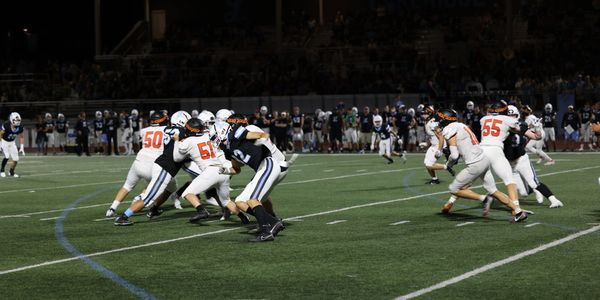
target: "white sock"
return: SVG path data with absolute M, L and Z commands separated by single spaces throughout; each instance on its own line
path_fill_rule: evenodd
M 457 197 L 453 195 L 452 195 L 448 201 L 450 203 L 454 203 L 457 199 Z
M 520 205 L 519 202 L 518 198 L 517 200 L 512 200 L 513 205 L 518 206 Z
M 432 177 L 432 180 L 438 180 L 437 176 L 433 176 L 435 177 Z
M 116 210 L 119 205 L 122 202 L 115 200 L 114 200 L 110 207 L 111 208 L 114 210 Z

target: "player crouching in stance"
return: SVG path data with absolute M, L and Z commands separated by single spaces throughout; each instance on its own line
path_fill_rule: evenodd
M 247 165 L 256 172 L 253 178 L 236 198 L 235 203 L 239 209 L 255 216 L 259 225 L 259 231 L 257 236 L 248 241 L 255 242 L 273 241 L 275 236 L 284 228 L 282 221 L 273 215 L 269 195 L 275 186 L 285 178 L 289 167 L 298 155 L 294 155 L 290 161 L 286 161 L 284 156 L 269 139 L 269 135 L 256 126 L 248 125 L 245 116 L 235 114 L 228 118 L 226 124 L 218 124 L 224 128 L 216 128 L 221 136 L 222 147 L 228 159 L 236 160 L 234 165 Z M 237 172 L 234 168 L 221 168 L 221 174 L 233 174 Z M 267 209 L 271 210 L 270 214 Z
M 452 176 L 456 175 L 453 169 L 444 164 L 437 163 L 437 160 L 442 154 L 438 148 L 439 140 L 436 131 L 439 130 L 439 124 L 433 106 L 427 106 L 423 111 L 422 116 L 427 122 L 425 125 L 425 131 L 429 139 L 430 145 L 425 155 L 424 162 L 427 171 L 431 177 L 429 184 L 439 184 L 440 182 L 435 173 L 436 170 L 448 170 Z M 442 148 L 446 148 L 446 143 L 444 139 Z
M 0 133 L 1 139 L 0 144 L 4 157 L 2 161 L 0 172 L 0 177 L 6 177 L 5 168 L 10 158 L 12 161 L 12 166 L 10 167 L 8 175 L 17 178 L 20 176 L 14 172 L 19 160 L 19 153 L 25 155 L 24 150 L 24 146 L 23 127 L 21 124 L 21 118 L 18 112 L 12 112 L 9 116 L 9 121 L 5 122 L 0 129 Z M 20 145 L 18 152 L 15 140 L 18 135 L 19 139 Z
M 374 127 L 371 139 L 371 149 L 375 149 L 375 141 L 379 138 L 379 153 L 382 157 L 388 161 L 388 164 L 392 164 L 394 161 L 390 156 L 394 155 L 400 156 L 404 163 L 406 163 L 406 154 L 392 151 L 392 136 L 397 137 L 395 133 L 392 130 L 391 126 L 388 124 L 383 125 L 383 118 L 379 115 L 373 116 L 373 123 Z
M 542 141 L 541 132 L 533 129 L 527 121 L 520 123 L 520 132 L 516 133 L 510 133 L 504 144 L 504 153 L 512 168 L 513 174 L 518 186 L 521 181 L 521 177 L 534 190 L 538 203 L 543 203 L 544 197 L 548 198 L 551 203 L 550 208 L 558 208 L 563 206 L 563 203 L 557 199 L 546 185 L 539 181 L 527 154 L 525 148 L 526 137 L 531 140 L 527 143 L 528 146 L 532 142 Z M 519 120 L 520 115 L 516 106 L 508 105 L 508 116 Z M 522 190 L 527 190 L 523 185 Z M 527 195 L 526 191 L 523 195 Z
M 143 139 L 142 148 L 137 154 L 135 159 L 128 173 L 127 178 L 124 184 L 117 193 L 113 202 L 106 213 L 106 217 L 111 217 L 115 216 L 117 207 L 126 197 L 132 189 L 136 186 L 140 179 L 144 179 L 146 182 L 150 182 L 152 178 L 152 170 L 154 162 L 163 152 L 164 148 L 163 143 L 165 129 L 169 123 L 169 119 L 167 115 L 163 115 L 156 111 L 150 118 L 150 126 L 142 129 L 140 133 Z
M 129 208 L 120 216 L 115 220 L 114 225 L 121 226 L 134 225 L 129 219 L 133 214 L 150 205 L 155 201 L 164 201 L 171 193 L 176 191 L 177 187 L 175 177 L 185 162 L 174 162 L 174 144 L 173 136 L 180 135 L 186 123 L 191 117 L 186 111 L 177 111 L 171 118 L 171 126 L 167 126 L 164 130 L 163 145 L 163 152 L 154 162 L 152 168 L 152 177 L 145 191 L 141 194 L 135 197 Z M 200 204 L 197 208 L 199 212 L 205 210 Z
M 484 216 L 488 216 L 493 197 L 512 209 L 514 216 L 513 221 L 517 222 L 525 220 L 528 214 L 520 209 L 519 205 L 511 202 L 507 195 L 497 190 L 493 176 L 490 170 L 491 166 L 491 162 L 479 145 L 477 138 L 471 130 L 464 124 L 457 121 L 457 114 L 454 110 L 448 109 L 442 109 L 437 114 L 440 120 L 438 125 L 443 128 L 441 136 L 438 136 L 440 146 L 446 141 L 450 149 L 450 155 L 446 166 L 451 167 L 457 163 L 459 156 L 462 156 L 467 166 L 457 174 L 454 180 L 449 186 L 449 190 L 452 196 L 442 209 L 442 213 L 448 213 L 457 198 L 464 198 L 483 202 L 484 210 Z M 478 178 L 483 179 L 483 187 L 489 193 L 487 196 L 478 194 L 472 191 L 468 188 L 471 183 Z M 437 149 L 441 152 L 441 146 Z

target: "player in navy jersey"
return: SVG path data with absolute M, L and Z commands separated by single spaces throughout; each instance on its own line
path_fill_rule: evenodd
M 581 108 L 579 112 L 579 116 L 581 121 L 580 135 L 581 141 L 582 139 L 580 146 L 579 151 L 584 151 L 584 144 L 588 144 L 589 149 L 593 151 L 592 128 L 591 128 L 593 112 L 589 102 L 586 102 L 583 108 Z
M 556 130 L 555 132 L 557 114 L 553 110 L 552 104 L 548 103 L 544 106 L 544 111 L 542 114 L 542 119 L 544 131 L 545 135 L 544 140 L 547 151 L 550 151 L 550 145 L 554 146 L 553 147 L 553 151 L 556 151 Z
M 5 168 L 9 159 L 12 160 L 12 164 L 9 170 L 9 176 L 15 177 L 19 177 L 19 175 L 15 173 L 15 169 L 19 160 L 19 153 L 25 155 L 24 148 L 23 126 L 21 124 L 21 116 L 16 112 L 11 113 L 7 122 L 3 123 L 0 129 L 0 147 L 3 153 L 4 157 L 2 161 L 0 172 L 0 177 L 6 177 Z M 15 141 L 18 136 L 19 138 L 20 146 L 18 151 Z
M 156 204 L 150 209 L 154 216 L 159 214 L 158 207 L 167 199 L 169 195 L 177 190 L 177 186 L 175 177 L 179 171 L 188 161 L 175 162 L 173 155 L 175 141 L 180 135 L 182 136 L 184 126 L 191 117 L 186 111 L 178 111 L 171 117 L 171 125 L 164 128 L 163 147 L 163 152 L 154 162 L 152 169 L 152 177 L 146 189 L 139 195 L 135 197 L 130 207 L 121 215 L 115 219 L 114 225 L 121 226 L 134 225 L 129 219 L 132 215 L 145 207 Z M 198 213 L 205 218 L 209 216 L 208 212 L 201 204 L 197 204 L 196 209 Z M 161 124 L 168 119 L 168 115 L 163 115 L 159 118 L 153 117 L 153 122 Z M 190 219 L 191 223 L 200 219 Z
M 120 121 L 116 112 L 106 111 L 104 115 L 105 120 L 104 133 L 107 137 L 107 147 L 106 155 L 111 155 L 114 148 L 114 155 L 119 155 L 119 149 L 117 135 L 118 137 L 118 130 L 120 126 Z
M 304 136 L 303 129 L 305 118 L 304 114 L 300 112 L 300 108 L 298 106 L 294 106 L 292 112 L 290 116 L 292 132 L 292 140 L 294 148 L 294 151 L 300 151 L 304 148 L 303 143 L 303 134 Z
M 375 149 L 375 142 L 379 139 L 379 153 L 383 158 L 387 160 L 389 164 L 393 163 L 392 155 L 398 155 L 403 159 L 403 163 L 407 162 L 406 161 L 406 155 L 403 153 L 398 153 L 393 151 L 393 141 L 391 137 L 396 135 L 393 133 L 391 125 L 383 123 L 383 118 L 379 115 L 375 115 L 373 118 L 373 129 L 371 141 L 371 149 Z
M 45 113 L 45 128 L 44 130 L 46 134 L 46 142 L 47 140 L 46 146 L 44 150 L 44 155 L 47 155 L 48 151 L 48 148 L 51 147 L 51 149 L 54 155 L 56 155 L 55 138 L 54 132 L 55 130 L 56 124 L 52 117 L 53 116 L 49 113 Z
M 77 144 L 76 152 L 78 156 L 81 156 L 84 151 L 86 156 L 90 156 L 89 148 L 89 122 L 86 118 L 86 113 L 82 111 L 79 115 L 79 119 L 76 124 L 75 129 L 77 136 L 76 140 Z
M 359 144 L 360 152 L 363 153 L 369 147 L 372 133 L 373 123 L 373 114 L 371 114 L 369 106 L 365 106 L 362 111 L 358 116 L 358 120 L 360 128 L 359 137 Z
M 259 233 L 257 237 L 248 241 L 259 242 L 272 241 L 279 231 L 284 229 L 283 223 L 274 214 L 269 194 L 274 187 L 285 178 L 288 169 L 297 155 L 296 153 L 288 163 L 282 152 L 277 149 L 269 139 L 269 135 L 256 126 L 247 125 L 247 120 L 241 115 L 233 115 L 227 120 L 227 124 L 223 124 L 223 129 L 218 129 L 221 146 L 227 158 L 234 162 L 234 168 L 222 168 L 221 174 L 236 174 L 241 166 L 246 165 L 256 172 L 250 183 L 246 186 L 241 194 L 236 197 L 235 202 L 238 208 L 255 216 L 259 225 Z
M 480 139 L 481 141 L 481 125 L 480 121 L 483 117 L 483 113 L 482 113 L 480 108 L 477 104 L 474 108 L 473 118 L 471 126 L 471 129 L 479 141 Z
M 526 145 L 529 139 L 541 139 L 542 132 L 536 132 L 525 122 L 519 122 L 520 130 L 518 133 L 511 132 L 504 142 L 503 149 L 504 153 L 512 168 L 513 174 L 521 195 L 525 196 L 529 194 L 529 189 L 525 187 L 521 178 L 524 179 L 525 183 L 535 192 L 537 202 L 542 204 L 545 196 L 551 203 L 550 208 L 558 208 L 563 206 L 563 203 L 555 197 L 551 190 L 543 183 L 539 180 L 526 152 Z M 519 112 L 515 106 L 509 105 L 508 110 L 508 115 L 517 119 L 521 118 Z
M 475 121 L 474 119 L 475 111 L 474 112 L 475 105 L 473 101 L 468 101 L 466 105 L 466 107 L 462 114 L 462 121 L 463 123 L 471 128 Z
M 326 124 L 328 117 L 326 116 L 326 112 L 320 111 L 316 114 L 315 115 L 316 120 L 315 118 L 314 128 L 316 139 L 316 149 L 319 153 L 320 152 L 324 151 L 324 144 L 327 139 L 326 137 L 326 133 L 323 132 L 324 126 Z
M 592 121 L 598 129 L 596 130 L 595 131 L 596 145 L 596 149 L 600 151 L 600 102 L 597 102 L 594 106 L 596 107 L 595 108 L 593 112 Z
M 66 152 L 67 137 L 68 133 L 69 126 L 68 122 L 65 117 L 63 113 L 59 113 L 57 118 L 56 125 L 56 135 L 59 147 L 59 151 L 62 152 Z
M 97 154 L 103 154 L 105 150 L 105 146 L 107 141 L 107 137 L 104 131 L 105 121 L 103 117 L 103 113 L 100 111 L 95 111 L 95 118 L 93 122 L 94 144 L 94 152 Z
M 408 149 L 409 135 L 409 131 L 410 127 L 414 125 L 414 120 L 412 116 L 406 112 L 406 105 L 400 105 L 394 119 L 394 126 L 397 131 L 398 139 L 400 146 L 400 150 L 404 150 L 404 151 Z
M 579 140 L 579 130 L 581 127 L 581 120 L 578 113 L 574 109 L 573 105 L 568 105 L 568 111 L 563 115 L 562 126 L 565 131 L 566 146 L 563 152 L 569 149 L 574 152 L 576 144 Z
M 140 131 L 143 125 L 142 124 L 142 119 L 139 115 L 139 113 L 137 109 L 133 109 L 129 118 L 130 127 L 132 132 L 132 140 L 133 150 L 136 154 L 141 148 L 141 144 L 142 140 L 141 138 Z
M 327 123 L 330 143 L 330 147 L 329 151 L 337 152 L 341 152 L 342 148 L 342 138 L 344 127 L 343 107 L 338 107 L 329 117 L 329 119 Z

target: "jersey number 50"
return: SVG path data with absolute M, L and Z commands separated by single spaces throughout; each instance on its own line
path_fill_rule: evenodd
M 494 137 L 498 137 L 499 136 L 501 132 L 501 128 L 496 125 L 503 124 L 502 120 L 494 119 L 488 119 L 484 121 L 483 126 L 482 136 L 488 136 L 490 135 Z M 491 125 L 490 127 L 490 123 L 492 123 Z
M 158 149 L 162 146 L 163 138 L 163 132 L 161 131 L 147 131 L 144 136 L 144 148 L 154 148 Z

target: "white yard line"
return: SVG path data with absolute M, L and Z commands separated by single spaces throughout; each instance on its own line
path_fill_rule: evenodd
M 328 225 L 332 225 L 340 223 L 347 222 L 347 220 L 337 220 L 333 221 L 326 223 Z
M 323 172 L 332 172 L 335 170 L 333 169 L 325 169 L 327 170 L 323 170 Z
M 23 217 L 29 217 L 33 215 L 43 214 L 57 212 L 61 212 L 65 209 L 54 209 L 56 210 L 41 211 L 15 215 L 6 215 L 0 216 L 0 219 L 6 218 Z M 110 203 L 106 203 L 102 204 L 98 204 L 85 206 L 77 207 L 73 208 L 73 210 L 80 209 L 92 208 L 112 204 Z
M 88 186 L 92 186 L 108 184 L 123 183 L 124 181 L 125 180 L 121 180 L 117 181 L 113 181 L 101 182 L 91 183 L 79 184 L 60 186 L 46 187 L 22 189 L 12 190 L 0 191 L 0 194 L 12 193 L 21 192 L 27 192 L 31 190 L 39 191 L 44 190 L 52 190 L 70 188 L 74 188 Z
M 471 222 L 466 222 L 457 224 L 456 227 L 460 227 L 476 223 L 474 222 L 469 221 Z
M 364 169 L 361 169 L 356 171 L 358 173 L 362 172 L 366 172 L 368 170 Z
M 594 226 L 594 227 L 575 233 L 565 237 L 522 252 L 504 259 L 488 264 L 463 274 L 441 282 L 431 286 L 396 298 L 396 300 L 412 299 L 436 290 L 441 289 L 469 278 L 488 271 L 537 253 L 560 245 L 585 235 L 587 235 L 600 230 L 600 226 Z
M 389 224 L 389 225 L 394 226 L 408 223 L 411 221 L 405 220 L 405 221 L 401 221 Z
M 54 217 L 46 218 L 38 219 L 41 221 L 53 220 L 61 218 L 60 217 L 59 215 L 58 217 Z
M 238 227 L 234 227 L 210 232 L 181 237 L 173 239 L 159 241 L 143 244 L 120 248 L 88 254 L 83 256 L 77 256 L 64 259 L 54 260 L 7 270 L 0 271 L 0 275 L 8 274 L 45 266 L 77 260 L 83 257 L 91 257 L 126 251 L 142 248 L 169 243 L 211 235 L 223 233 L 240 229 Z M 286 218 L 286 221 L 290 221 L 299 220 L 311 217 L 325 215 L 355 209 L 400 202 L 427 197 L 430 196 L 449 193 L 446 191 L 441 191 L 432 193 L 416 195 L 402 198 L 384 201 L 374 202 L 346 207 L 304 215 Z M 585 170 L 595 168 L 600 168 L 600 166 L 583 168 L 551 173 L 540 175 L 538 177 Z M 597 226 L 592 232 L 600 229 L 600 226 Z M 584 234 L 592 233 L 587 229 Z M 73 209 L 81 209 L 87 207 L 79 207 Z M 107 205 L 105 204 L 100 204 L 94 206 Z M 356 175 L 364 175 L 368 173 L 358 174 Z M 18 216 L 23 216 L 28 217 L 25 215 L 15 215 Z M 16 217 L 14 216 L 3 216 L 6 217 Z M 482 186 L 477 186 L 473 188 L 481 187 Z
M 532 223 L 524 226 L 525 227 L 531 227 L 536 226 L 542 224 L 539 222 L 534 222 L 536 223 Z

